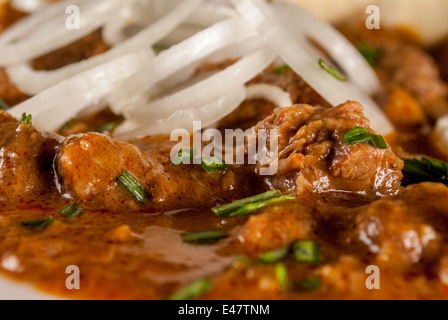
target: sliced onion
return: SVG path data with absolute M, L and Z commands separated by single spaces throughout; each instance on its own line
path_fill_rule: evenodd
M 248 86 L 246 89 L 247 93 L 247 100 L 254 99 L 263 99 L 271 102 L 280 108 L 292 106 L 293 104 L 290 94 L 279 87 L 274 85 L 264 84 L 256 84 Z
M 364 107 L 364 112 L 367 118 L 369 118 L 373 129 L 379 133 L 385 135 L 393 131 L 393 127 L 382 111 L 368 95 L 356 90 L 348 84 L 338 80 L 321 69 L 317 60 L 313 57 L 297 42 L 296 42 L 278 21 L 275 13 L 270 5 L 263 0 L 232 0 L 239 13 L 244 16 L 263 37 L 264 39 L 278 55 L 318 93 L 331 104 L 335 106 L 350 100 L 355 100 L 361 103 Z
M 135 119 L 134 121 L 144 124 L 150 119 L 157 119 L 164 118 L 180 110 L 183 110 L 200 107 L 214 100 L 223 95 L 236 85 L 243 85 L 265 69 L 274 60 L 275 56 L 271 49 L 266 47 L 244 57 L 234 64 L 208 78 L 180 91 L 159 100 L 142 105 L 131 110 L 126 110 L 124 114 L 129 118 Z
M 254 35 L 253 31 L 244 19 L 237 17 L 216 24 L 196 34 L 192 37 L 162 52 L 137 73 L 129 79 L 126 82 L 110 99 L 112 109 L 117 113 L 133 109 L 139 108 L 140 104 L 147 102 L 141 100 L 142 94 L 146 92 L 157 83 L 189 65 L 204 58 L 211 53 L 236 41 L 240 41 Z
M 78 40 L 94 31 L 100 27 L 113 16 L 115 11 L 125 2 L 125 3 L 131 0 L 74 0 L 69 2 L 64 1 L 49 5 L 29 16 L 19 21 L 0 35 L 0 44 L 2 48 L 0 58 L 0 65 L 8 65 L 20 63 L 35 58 Z M 81 28 L 76 30 L 71 30 L 66 27 L 66 20 L 68 16 L 65 12 L 67 5 L 77 5 L 80 11 L 81 23 Z
M 125 78 L 131 75 L 141 68 L 152 56 L 151 51 L 147 50 L 142 50 L 111 61 L 74 76 L 10 109 L 7 111 L 17 119 L 25 112 L 33 115 L 33 124 L 41 129 L 53 131 L 59 129 L 62 125 L 75 116 L 79 112 L 93 105 L 97 105 L 102 103 L 105 96 L 109 94 L 119 86 Z
M 231 18 L 237 15 L 236 11 L 232 8 L 206 1 L 208 2 L 205 2 L 187 18 L 186 22 L 190 24 L 197 25 L 205 27 L 209 26 L 217 22 Z
M 13 8 L 22 12 L 29 13 L 35 12 L 37 10 L 42 8 L 49 3 L 45 0 L 10 0 L 10 4 Z
M 168 48 L 185 40 L 193 36 L 197 33 L 204 29 L 203 28 L 196 26 L 183 24 L 176 29 L 171 32 L 170 34 L 159 41 L 158 44 L 164 47 Z
M 208 56 L 205 60 L 208 62 L 214 62 L 218 63 L 227 59 L 237 59 L 250 53 L 260 49 L 266 45 L 263 39 L 257 35 L 253 36 L 253 37 L 236 42 L 229 45 L 215 52 Z
M 103 63 L 107 62 L 134 51 L 150 47 L 162 38 L 168 34 L 188 17 L 189 13 L 200 4 L 204 0 L 183 0 L 180 4 L 164 17 L 155 23 L 140 32 L 133 37 L 123 42 L 105 53 L 77 63 L 52 71 L 36 71 L 27 63 L 7 68 L 6 71 L 19 90 L 27 94 L 32 95 L 39 93 L 48 88 L 81 72 L 85 71 Z
M 160 134 L 170 134 L 173 130 L 180 129 L 184 129 L 190 132 L 193 132 L 193 121 L 201 121 L 201 129 L 206 127 L 218 121 L 236 109 L 244 100 L 246 96 L 246 92 L 244 86 L 230 87 L 227 93 L 219 97 L 215 100 L 204 105 L 199 108 L 193 108 L 182 110 L 178 110 L 166 119 L 157 120 L 147 124 L 143 125 L 128 121 L 116 129 L 113 136 L 125 140 L 142 136 Z
M 316 17 L 312 13 L 300 6 L 295 4 L 284 2 L 275 2 L 272 5 L 277 14 L 280 18 L 279 21 L 283 23 L 284 30 L 290 30 L 290 34 L 296 41 L 300 42 L 303 47 L 311 52 L 315 51 L 308 39 L 309 37 L 318 42 L 320 46 L 326 50 L 337 63 L 345 72 L 349 79 L 353 80 L 353 84 L 360 87 L 365 93 L 372 94 L 380 90 L 380 84 L 375 72 L 369 65 L 365 58 L 359 52 L 341 33 L 328 23 Z M 316 60 L 321 56 L 317 55 Z

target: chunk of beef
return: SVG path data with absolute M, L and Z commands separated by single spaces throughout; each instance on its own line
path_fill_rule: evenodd
M 213 205 L 217 200 L 226 201 L 246 187 L 245 175 L 231 170 L 209 174 L 201 167 L 197 165 L 172 165 L 169 155 L 174 144 L 166 139 L 141 141 L 137 142 L 141 150 L 132 144 L 117 141 L 107 136 L 95 133 L 88 133 L 69 138 L 60 149 L 58 164 L 58 170 L 64 190 L 70 194 L 87 208 L 101 210 L 121 211 L 128 210 L 138 210 L 150 207 L 160 210 L 168 210 L 184 208 L 190 208 Z M 146 207 L 141 205 L 118 183 L 117 179 L 125 170 L 129 171 L 142 185 L 150 198 Z M 154 147 L 147 146 L 152 143 Z
M 256 133 L 265 128 L 269 135 L 269 130 L 277 129 L 279 136 L 278 148 L 279 152 L 278 174 L 266 178 L 265 182 L 272 187 L 290 191 L 295 191 L 302 196 L 315 192 L 348 191 L 373 198 L 379 195 L 387 195 L 394 194 L 399 190 L 403 163 L 390 149 L 379 149 L 367 143 L 352 145 L 345 143 L 344 138 L 345 134 L 354 127 L 363 127 L 370 131 L 369 122 L 364 116 L 362 106 L 355 102 L 347 102 L 339 106 L 329 109 L 315 108 L 308 105 L 296 105 L 288 108 L 276 109 L 273 115 L 258 124 L 255 129 Z
M 428 116 L 433 121 L 440 117 L 448 113 L 448 105 L 447 101 L 448 87 L 442 80 L 439 70 L 433 59 L 421 49 L 415 46 L 399 44 L 386 48 L 384 56 L 380 61 L 377 69 L 382 81 L 388 85 L 399 85 L 410 91 L 420 103 Z
M 55 138 L 49 136 L 35 129 L 29 125 L 20 123 L 5 112 L 0 111 L 0 203 L 4 206 L 16 206 L 25 205 L 37 200 L 43 195 L 54 189 L 53 175 L 51 170 L 52 166 L 52 160 L 55 154 L 55 147 L 58 142 Z
M 433 122 L 439 117 L 448 113 L 448 105 L 447 101 L 448 87 L 446 83 L 442 80 L 440 72 L 433 58 L 427 53 L 422 48 L 412 36 L 403 32 L 386 30 L 367 30 L 364 26 L 354 27 L 349 24 L 343 28 L 343 33 L 356 45 L 362 44 L 367 45 L 372 48 L 376 56 L 374 67 L 377 72 L 383 85 L 387 91 L 391 88 L 396 87 L 401 87 L 405 89 L 414 96 L 421 105 L 429 119 Z
M 430 53 L 435 59 L 436 62 L 441 72 L 442 76 L 445 81 L 448 81 L 448 37 L 443 41 L 442 41 L 433 48 L 431 48 Z
M 409 186 L 397 196 L 382 199 L 371 204 L 360 212 L 356 220 L 356 228 L 353 237 L 364 244 L 370 253 L 375 255 L 376 263 L 382 267 L 402 271 L 413 270 L 410 268 L 436 264 L 441 255 L 442 244 L 448 229 L 448 188 L 442 184 L 430 183 L 422 183 Z
M 272 207 L 262 214 L 251 216 L 238 233 L 237 239 L 244 253 L 253 257 L 257 257 L 260 253 L 282 248 L 299 239 L 307 239 L 314 230 L 313 223 L 309 209 L 298 204 L 287 204 Z

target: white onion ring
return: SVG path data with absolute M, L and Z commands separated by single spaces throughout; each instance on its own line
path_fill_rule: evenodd
M 45 0 L 11 0 L 10 3 L 11 7 L 22 12 L 27 13 L 31 13 L 36 11 L 37 10 L 42 8 L 48 4 L 49 3 Z
M 150 119 L 161 119 L 180 110 L 183 110 L 200 107 L 216 99 L 224 94 L 237 85 L 243 85 L 265 69 L 274 60 L 275 56 L 271 49 L 266 47 L 244 57 L 234 64 L 204 80 L 169 96 L 131 110 L 125 110 L 125 116 L 132 119 L 136 122 L 144 124 Z
M 316 17 L 312 13 L 300 6 L 295 4 L 284 2 L 275 2 L 272 5 L 278 16 L 282 17 L 279 22 L 283 22 L 284 29 L 289 30 L 291 35 L 296 41 L 300 42 L 302 47 L 309 50 L 310 52 L 314 51 L 312 46 L 306 36 L 310 37 L 319 43 L 331 56 L 345 72 L 350 80 L 356 80 L 353 84 L 369 94 L 373 94 L 379 91 L 380 84 L 375 72 L 369 65 L 365 58 L 359 52 L 341 33 L 328 23 Z M 317 60 L 321 55 L 316 55 Z
M 117 46 L 102 54 L 88 59 L 56 70 L 48 71 L 36 71 L 28 64 L 21 64 L 7 68 L 6 71 L 19 90 L 27 94 L 32 95 L 39 93 L 48 88 L 81 72 L 85 71 L 103 63 L 107 62 L 134 51 L 150 47 L 177 27 L 203 0 L 183 0 L 180 4 L 165 16 L 158 21 L 141 31 L 133 37 L 123 42 Z
M 107 20 L 111 18 L 122 2 L 132 0 L 74 0 L 69 2 L 64 1 L 46 6 L 32 15 L 24 18 L 0 35 L 0 45 L 2 49 L 0 57 L 0 65 L 11 65 L 27 61 L 53 51 L 58 48 L 65 46 L 91 33 L 103 25 Z M 66 26 L 67 13 L 65 15 L 65 9 L 68 4 L 78 6 L 81 13 L 81 28 L 77 30 L 69 30 Z
M 231 0 L 236 7 L 238 12 L 245 17 L 279 56 L 298 74 L 318 93 L 331 104 L 335 106 L 350 100 L 354 100 L 360 102 L 364 107 L 364 113 L 371 121 L 372 128 L 379 133 L 385 135 L 393 131 L 393 127 L 385 115 L 372 99 L 367 95 L 357 91 L 347 83 L 343 83 L 327 73 L 320 68 L 317 61 L 306 51 L 284 30 L 282 25 L 277 21 L 275 13 L 271 7 L 263 0 Z
M 202 129 L 218 121 L 233 111 L 245 100 L 246 92 L 243 85 L 232 88 L 226 93 L 215 100 L 204 105 L 199 108 L 193 108 L 182 110 L 178 110 L 168 118 L 154 121 L 149 124 L 141 125 L 134 122 L 126 122 L 117 128 L 113 133 L 114 137 L 125 140 L 142 136 L 158 134 L 169 134 L 176 129 L 184 129 L 190 132 L 194 131 L 192 127 L 194 121 L 201 121 Z
M 79 112 L 92 105 L 96 105 L 101 104 L 104 97 L 117 88 L 125 78 L 131 75 L 141 68 L 141 66 L 151 58 L 151 51 L 147 50 L 141 50 L 116 59 L 96 67 L 72 77 L 8 110 L 11 115 L 19 119 L 23 112 L 33 114 L 33 124 L 42 129 L 53 131 L 59 129 L 62 125 L 75 116 Z
M 256 84 L 247 86 L 246 91 L 246 100 L 257 99 L 263 99 L 271 102 L 280 108 L 292 106 L 293 104 L 290 94 L 278 86 L 260 83 L 261 84 Z
M 204 2 L 203 5 L 196 10 L 192 12 L 192 14 L 187 18 L 186 23 L 197 25 L 204 27 L 207 27 L 215 23 L 237 16 L 237 12 L 232 8 L 210 2 Z
M 192 37 L 162 52 L 154 59 L 133 76 L 109 99 L 113 111 L 117 113 L 139 108 L 140 104 L 146 102 L 142 96 L 146 92 L 155 84 L 166 78 L 185 67 L 193 63 L 202 59 L 211 53 L 236 41 L 248 38 L 254 34 L 253 31 L 244 19 L 237 17 L 216 24 L 196 34 Z

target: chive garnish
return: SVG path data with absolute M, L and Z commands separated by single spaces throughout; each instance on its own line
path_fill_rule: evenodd
M 110 122 L 99 126 L 94 129 L 95 132 L 101 133 L 108 132 L 112 132 L 119 126 L 121 122 L 119 121 L 113 121 L 115 122 Z
M 157 53 L 159 53 L 165 50 L 169 49 L 169 47 L 167 46 L 162 45 L 158 44 L 156 44 L 152 46 L 152 49 Z
M 286 257 L 289 252 L 289 248 L 288 246 L 276 250 L 268 251 L 270 252 L 261 253 L 259 256 L 260 260 L 261 260 L 265 263 L 272 264 L 270 263 L 275 263 L 281 260 Z
M 314 264 L 319 262 L 320 256 L 320 252 L 319 247 L 314 241 L 308 240 L 298 240 L 293 246 L 293 250 L 296 261 L 300 263 L 309 263 Z
M 207 173 L 212 173 L 217 172 L 224 171 L 229 169 L 229 166 L 222 161 L 224 160 L 215 157 L 211 157 L 209 158 L 202 158 L 201 160 L 201 164 Z
M 210 289 L 212 284 L 210 280 L 208 279 L 203 278 L 195 281 L 192 283 L 182 288 L 178 291 L 171 295 L 168 299 L 169 300 L 192 300 L 196 299 L 202 295 L 207 291 Z
M 74 218 L 80 215 L 84 212 L 84 209 L 80 207 L 78 203 L 77 202 L 73 202 L 73 203 L 63 208 L 60 212 L 62 215 L 68 218 Z
M 196 149 L 193 150 L 189 149 L 181 149 L 176 153 L 172 162 L 172 165 L 178 165 L 182 163 L 189 164 L 192 162 L 196 153 Z
M 45 228 L 54 222 L 54 219 L 52 218 L 46 218 L 46 219 L 31 221 L 22 221 L 21 224 L 26 227 L 32 230 L 41 230 Z
M 280 74 L 284 73 L 283 72 L 292 70 L 290 66 L 285 64 L 280 66 L 275 69 L 275 73 Z
M 448 166 L 445 162 L 434 159 L 424 157 L 420 159 L 404 159 L 404 166 L 402 171 L 408 175 L 414 180 L 421 182 L 425 181 L 432 182 L 439 182 L 448 185 Z
M 279 284 L 281 290 L 283 291 L 288 289 L 289 283 L 288 273 L 286 268 L 284 264 L 282 263 L 278 263 L 275 267 L 275 272 L 276 278 Z
M 204 243 L 208 243 L 216 241 L 227 236 L 227 234 L 221 229 L 215 229 L 213 230 L 205 230 L 186 233 L 185 232 L 182 236 L 183 241 L 189 243 L 194 243 L 199 244 Z
M 379 49 L 372 47 L 372 46 L 365 43 L 357 43 L 356 47 L 366 60 L 372 67 L 375 66 L 379 58 L 380 58 L 381 52 Z
M 207 173 L 211 173 L 223 171 L 228 170 L 229 166 L 221 159 L 216 157 L 211 157 L 207 158 L 201 158 L 201 165 Z M 172 165 L 178 165 L 182 163 L 186 164 L 190 164 L 194 159 L 196 152 L 196 148 L 195 150 L 185 149 L 180 149 L 174 157 L 173 162 L 172 160 Z
M 9 105 L 0 97 L 0 108 L 1 110 L 5 110 L 9 109 Z
M 297 281 L 294 283 L 294 287 L 301 290 L 314 290 L 319 288 L 322 286 L 322 282 L 320 278 L 316 276 L 314 276 L 310 278 L 305 280 Z
M 337 79 L 343 81 L 347 81 L 347 79 L 340 71 L 333 67 L 327 64 L 323 59 L 319 59 L 318 62 L 319 66 L 325 71 Z
M 125 170 L 117 179 L 120 184 L 140 203 L 144 205 L 146 204 L 146 195 L 145 191 L 143 187 L 134 177 L 129 171 Z
M 59 129 L 59 132 L 63 132 L 71 129 L 77 124 L 80 122 L 77 120 L 71 120 L 67 122 Z
M 228 217 L 232 213 L 245 206 L 249 204 L 260 202 L 274 198 L 280 196 L 281 192 L 278 190 L 273 190 L 254 196 L 243 199 L 238 200 L 228 204 L 213 208 L 212 210 L 217 216 L 222 217 Z
M 23 113 L 21 117 L 20 122 L 21 123 L 29 125 L 32 125 L 32 116 L 31 114 L 27 115 L 26 113 Z
M 259 209 L 271 204 L 278 203 L 290 200 L 295 200 L 297 196 L 293 195 L 284 195 L 286 196 L 282 196 L 275 198 L 259 202 L 250 204 L 248 204 L 233 212 L 228 215 L 228 217 L 235 217 L 249 214 L 253 213 Z
M 344 141 L 349 144 L 352 145 L 358 144 L 366 142 L 370 143 L 373 146 L 382 149 L 387 149 L 387 145 L 384 139 L 381 135 L 377 135 L 370 132 L 367 129 L 359 127 L 354 127 L 346 133 L 344 137 Z

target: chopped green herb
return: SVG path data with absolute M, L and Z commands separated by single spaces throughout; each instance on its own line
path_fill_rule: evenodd
M 275 263 L 281 260 L 286 257 L 289 252 L 290 248 L 288 246 L 279 249 L 259 254 L 259 258 L 265 263 L 269 263 L 267 264 Z
M 196 150 L 186 149 L 181 149 L 176 153 L 172 162 L 172 165 L 178 165 L 182 163 L 188 164 L 192 162 L 196 153 Z
M 325 71 L 337 79 L 343 81 L 347 81 L 347 79 L 340 71 L 333 67 L 327 64 L 323 59 L 319 59 L 318 62 L 319 66 Z
M 359 43 L 355 46 L 362 55 L 363 55 L 366 60 L 371 66 L 375 66 L 377 64 L 379 57 L 380 59 L 381 52 L 379 49 L 372 47 L 372 46 L 365 43 Z
M 208 243 L 216 241 L 227 236 L 222 229 L 216 229 L 212 230 L 207 230 L 185 233 L 181 236 L 184 242 L 193 243 Z
M 232 213 L 245 206 L 249 204 L 260 202 L 274 198 L 280 196 L 281 192 L 278 190 L 273 190 L 254 196 L 239 200 L 233 202 L 228 204 L 213 208 L 212 210 L 217 216 L 222 217 L 228 217 Z
M 112 132 L 120 125 L 121 121 L 116 121 L 108 123 L 99 126 L 94 129 L 95 132 L 103 133 L 106 132 Z
M 18 42 L 19 42 L 20 39 L 18 38 L 14 38 L 10 40 L 10 44 L 14 44 Z
M 26 227 L 32 230 L 41 230 L 45 228 L 54 222 L 54 219 L 52 218 L 46 218 L 46 219 L 31 221 L 22 221 L 21 224 Z
M 225 164 L 223 160 L 216 157 L 211 157 L 207 158 L 201 158 L 201 165 L 207 173 L 211 173 L 223 171 L 228 170 L 229 166 Z M 178 165 L 182 163 L 186 164 L 190 164 L 194 159 L 197 150 L 184 149 L 180 149 L 174 157 L 173 162 L 172 160 L 172 165 Z
M 71 120 L 67 122 L 58 130 L 61 132 L 67 131 L 71 129 L 77 124 L 80 122 L 77 120 Z
M 210 280 L 204 278 L 196 281 L 182 288 L 178 291 L 169 297 L 168 300 L 193 300 L 198 298 L 211 288 L 212 284 Z
M 215 157 L 210 157 L 212 158 L 202 158 L 201 160 L 201 164 L 207 173 L 212 173 L 217 172 L 224 171 L 229 169 L 229 165 L 225 164 L 223 160 Z
M 308 240 L 298 240 L 293 246 L 293 250 L 296 261 L 300 263 L 310 263 L 314 264 L 319 262 L 320 256 L 319 247 L 314 241 Z
M 67 206 L 60 211 L 61 214 L 66 217 L 70 218 L 74 218 L 80 215 L 84 212 L 84 209 L 80 207 L 78 203 L 74 202 L 73 203 Z
M 376 135 L 368 131 L 367 129 L 359 127 L 355 127 L 348 132 L 344 137 L 344 141 L 349 144 L 352 145 L 358 144 L 366 142 L 370 143 L 373 146 L 382 149 L 387 149 L 387 145 L 384 139 L 381 135 Z
M 404 159 L 404 167 L 402 171 L 410 176 L 414 180 L 421 182 L 425 181 L 432 182 L 439 182 L 448 185 L 448 167 L 447 163 L 434 159 L 426 158 L 424 157 L 420 159 Z
M 320 278 L 318 277 L 314 276 L 310 278 L 305 280 L 295 282 L 294 285 L 297 289 L 304 290 L 314 290 L 319 288 L 322 286 L 322 282 Z
M 278 263 L 275 267 L 275 272 L 276 278 L 279 284 L 281 290 L 287 290 L 289 286 L 289 281 L 287 269 L 283 263 Z
M 169 49 L 169 47 L 167 46 L 162 45 L 158 44 L 156 44 L 152 46 L 153 50 L 157 53 L 159 53 L 165 50 Z
M 276 68 L 275 71 L 278 74 L 282 74 L 283 72 L 292 70 L 290 66 L 285 64 L 286 65 L 282 65 Z
M 250 214 L 268 205 L 283 202 L 290 200 L 295 200 L 297 196 L 293 195 L 284 195 L 286 196 L 282 196 L 275 198 L 271 199 L 260 202 L 249 204 L 244 206 L 236 211 L 229 214 L 228 217 L 233 217 Z
M 140 203 L 144 205 L 146 204 L 146 195 L 145 191 L 143 187 L 134 177 L 129 171 L 125 170 L 121 176 L 117 179 L 120 184 Z
M 23 113 L 21 117 L 20 122 L 21 123 L 29 125 L 32 125 L 32 116 L 31 114 L 27 115 L 26 113 Z
M 1 110 L 5 110 L 9 109 L 9 105 L 0 97 L 0 108 Z

